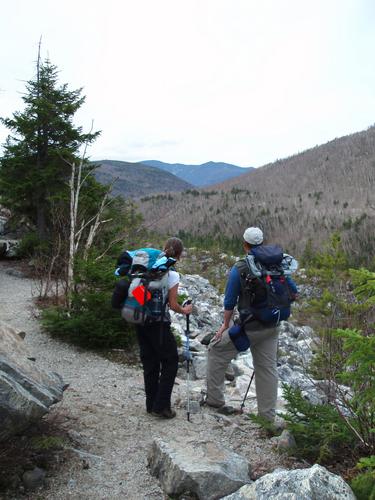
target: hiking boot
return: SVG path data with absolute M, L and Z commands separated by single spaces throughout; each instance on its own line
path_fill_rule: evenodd
M 208 406 L 209 407 L 214 408 L 218 408 L 224 405 L 222 404 L 218 404 L 214 403 L 212 404 L 207 401 L 208 396 L 206 392 L 203 390 L 201 390 L 201 397 L 199 401 L 199 405 L 202 407 Z
M 151 411 L 152 415 L 160 418 L 171 419 L 175 417 L 176 417 L 176 412 L 172 409 L 168 408 L 164 408 L 166 409 L 155 411 L 157 410 Z
M 200 402 L 200 406 L 201 406 L 207 407 L 215 409 L 219 414 L 230 416 L 228 415 L 233 415 L 240 414 L 242 413 L 241 409 L 235 408 L 231 406 L 227 405 L 221 405 L 211 404 L 207 402 L 207 398 L 203 398 Z
M 236 415 L 241 414 L 241 410 L 232 406 L 227 405 L 223 405 L 217 409 L 217 413 L 228 416 L 232 415 Z

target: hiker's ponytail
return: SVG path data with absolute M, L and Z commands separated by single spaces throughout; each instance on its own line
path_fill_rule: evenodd
M 178 238 L 176 237 L 172 237 L 167 240 L 164 246 L 164 251 L 167 257 L 179 258 L 181 255 L 183 251 L 183 245 L 182 241 Z

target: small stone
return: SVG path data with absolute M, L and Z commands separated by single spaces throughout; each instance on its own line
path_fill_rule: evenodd
M 45 479 L 46 473 L 44 470 L 36 466 L 33 470 L 25 472 L 22 477 L 22 481 L 24 486 L 27 490 L 34 490 L 39 487 L 43 484 Z
M 215 334 L 214 332 L 206 334 L 202 339 L 201 342 L 203 345 L 208 345 Z
M 85 471 L 86 470 L 90 469 L 90 465 L 88 461 L 84 459 L 82 461 L 82 467 Z
M 277 446 L 278 450 L 285 450 L 296 447 L 296 442 L 294 437 L 292 433 L 289 430 L 285 429 L 279 437 L 278 440 Z

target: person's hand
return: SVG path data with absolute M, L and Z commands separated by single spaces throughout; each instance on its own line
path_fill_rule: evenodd
M 220 341 L 224 332 L 228 327 L 227 326 L 223 324 L 216 333 L 212 340 L 215 341 Z
M 188 315 L 192 313 L 193 306 L 192 304 L 188 304 L 182 307 L 183 313 L 183 314 Z

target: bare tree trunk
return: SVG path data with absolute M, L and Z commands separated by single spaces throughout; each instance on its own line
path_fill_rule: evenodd
M 71 175 L 69 183 L 70 193 L 70 221 L 69 244 L 69 250 L 67 268 L 66 300 L 68 309 L 72 308 L 71 307 L 71 292 L 73 287 L 74 277 L 74 268 L 75 246 L 75 240 L 76 228 L 78 205 L 78 192 L 76 191 L 75 184 L 76 167 L 75 163 L 71 163 Z
M 82 180 L 82 170 L 85 163 L 87 144 L 86 144 L 83 154 L 78 166 L 65 160 L 71 166 L 71 174 L 69 182 L 70 197 L 69 244 L 69 249 L 66 276 L 66 286 L 65 295 L 67 308 L 71 310 L 72 300 L 72 294 L 74 283 L 74 266 L 76 255 L 79 249 L 82 235 L 85 229 L 89 231 L 86 242 L 84 246 L 84 259 L 87 260 L 89 251 L 93 243 L 96 234 L 100 226 L 110 220 L 101 220 L 105 208 L 110 204 L 112 200 L 108 199 L 112 184 L 104 195 L 97 213 L 86 222 L 84 220 L 81 224 L 81 228 L 77 229 L 79 212 L 78 213 L 80 192 L 83 185 L 92 171 L 91 169 Z

